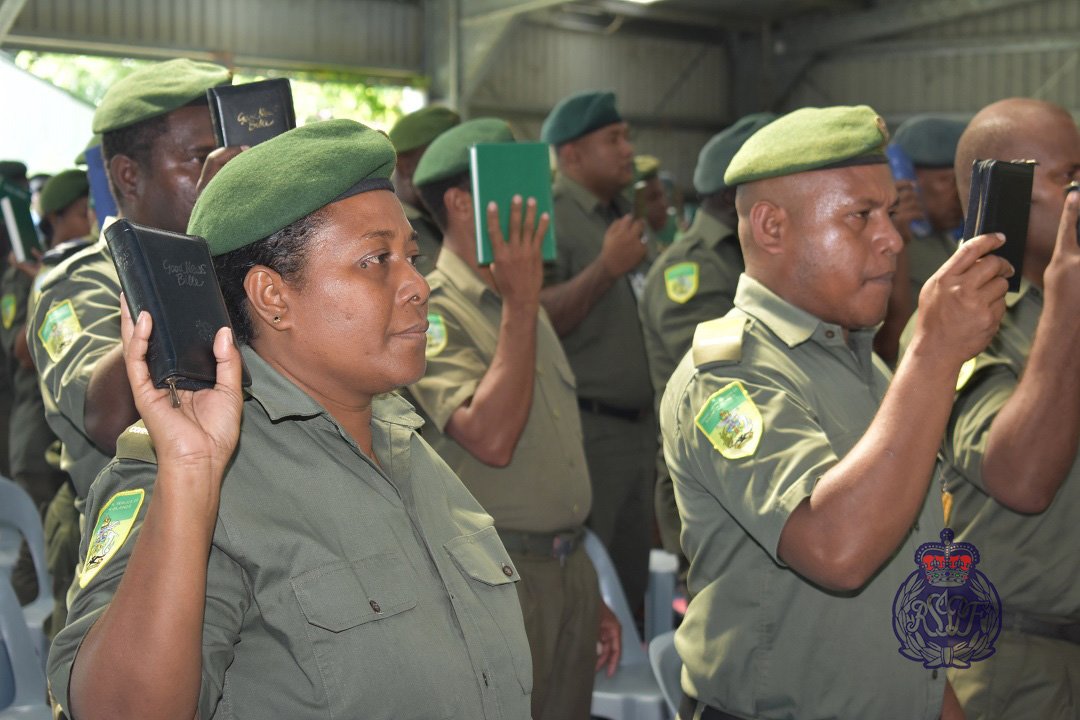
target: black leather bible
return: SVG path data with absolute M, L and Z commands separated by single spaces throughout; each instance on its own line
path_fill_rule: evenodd
M 1000 232 L 1005 235 L 1006 243 L 993 252 L 1010 262 L 1016 271 L 1009 281 L 1009 291 L 1019 291 L 1026 243 L 1035 162 L 1008 162 L 996 160 L 975 160 L 973 164 L 968 209 L 964 227 L 963 239 L 968 240 L 979 235 Z
M 202 238 L 169 232 L 136 224 L 120 218 L 104 231 L 131 315 L 135 319 L 143 309 L 150 313 L 153 323 L 147 354 L 147 362 L 155 387 L 172 389 L 174 405 L 178 404 L 176 389 L 197 390 L 213 387 L 216 379 L 216 362 L 213 351 L 213 340 L 219 328 L 231 325 L 207 244 Z M 243 386 L 250 386 L 250 376 L 243 367 Z
M 289 79 L 280 78 L 238 85 L 223 85 L 207 89 L 207 96 L 218 146 L 252 146 L 281 134 L 295 127 L 295 116 Z

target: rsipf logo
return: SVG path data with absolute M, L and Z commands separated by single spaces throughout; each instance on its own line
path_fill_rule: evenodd
M 1001 603 L 997 591 L 984 574 L 975 568 L 980 560 L 978 550 L 968 542 L 953 543 L 954 532 L 946 527 L 940 534 L 941 542 L 921 544 L 914 557 L 917 568 L 900 586 L 893 603 L 893 630 L 900 643 L 899 653 L 930 668 L 953 667 L 962 668 L 995 654 L 994 644 L 1001 630 Z

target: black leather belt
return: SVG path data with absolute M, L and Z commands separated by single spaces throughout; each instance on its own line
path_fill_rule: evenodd
M 571 530 L 554 533 L 537 533 L 502 530 L 498 530 L 499 535 L 507 551 L 513 554 L 549 557 L 559 560 L 560 564 L 565 564 L 566 558 L 582 545 L 584 538 L 584 529 L 579 527 Z
M 611 416 L 630 421 L 637 421 L 642 419 L 648 415 L 650 409 L 646 408 L 631 409 L 616 407 L 599 401 L 578 397 L 579 408 L 590 413 Z
M 699 701 L 684 693 L 679 709 L 677 720 L 694 720 L 694 715 Z M 737 717 L 707 705 L 702 708 L 701 720 L 741 720 Z
M 1063 640 L 1075 644 L 1080 644 L 1080 624 L 1076 623 L 1070 624 L 1057 624 L 1044 621 L 1022 613 L 1006 611 L 1002 613 L 1002 628 L 1008 630 L 1054 639 Z

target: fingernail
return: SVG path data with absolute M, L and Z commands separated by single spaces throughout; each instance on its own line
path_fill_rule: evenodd
M 491 211 L 495 211 L 497 207 L 495 202 L 494 201 L 490 201 L 488 205 L 488 210 Z
M 515 194 L 513 197 L 513 202 L 516 203 L 520 203 L 522 202 L 522 198 L 520 194 Z
M 996 233 L 995 234 L 999 241 L 1003 243 L 1006 239 L 1004 234 L 1000 232 Z

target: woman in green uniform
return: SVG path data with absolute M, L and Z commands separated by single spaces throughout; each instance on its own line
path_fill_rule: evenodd
M 195 207 L 188 230 L 209 242 L 240 348 L 223 328 L 217 335 L 218 382 L 213 389 L 183 394 L 179 410 L 149 379 L 144 357 L 151 328 L 149 316 L 122 319 L 127 370 L 142 420 L 119 437 L 117 457 L 99 476 L 89 493 L 82 573 L 67 625 L 54 644 L 49 664 L 52 691 L 77 720 L 101 717 L 180 718 L 528 718 L 532 667 L 514 583 L 519 579 L 487 515 L 416 431 L 421 421 L 392 390 L 421 377 L 425 364 L 427 285 L 415 269 L 416 241 L 389 182 L 395 156 L 386 136 L 347 120 L 312 123 L 250 149 L 231 161 L 207 187 Z M 241 392 L 241 356 L 253 381 Z

